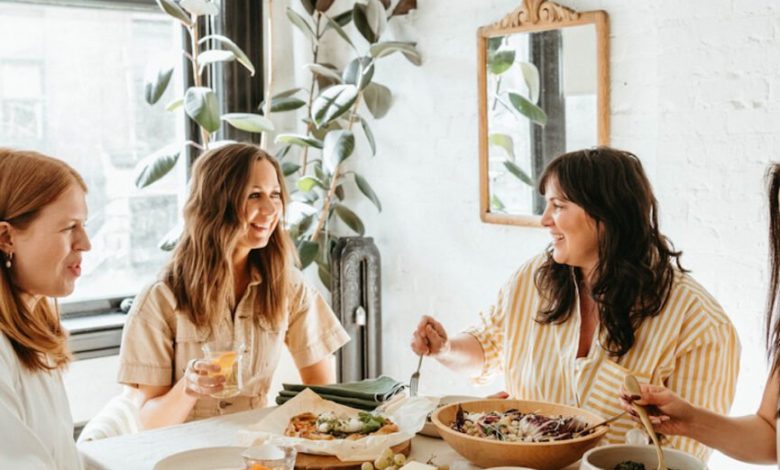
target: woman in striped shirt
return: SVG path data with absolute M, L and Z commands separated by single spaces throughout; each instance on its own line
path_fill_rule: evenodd
M 508 395 L 519 399 L 548 401 L 579 406 L 609 417 L 623 412 L 617 395 L 626 374 L 634 374 L 641 382 L 664 385 L 699 406 L 721 413 L 727 413 L 733 399 L 739 361 L 739 344 L 735 329 L 717 302 L 679 265 L 680 254 L 658 230 L 656 200 L 638 157 L 626 152 L 603 147 L 564 154 L 551 161 L 540 178 L 539 189 L 547 201 L 541 224 L 549 230 L 553 242 L 544 253 L 523 265 L 500 291 L 495 305 L 482 318 L 481 324 L 451 339 L 441 324 L 429 317 L 423 317 L 412 337 L 412 348 L 416 353 L 430 355 L 452 370 L 473 373 L 479 381 L 503 371 Z M 613 423 L 606 438 L 609 443 L 624 443 L 626 432 L 634 426 L 629 416 Z M 710 449 L 682 435 L 671 439 L 672 445 L 706 459 Z
M 777 451 L 780 435 L 777 435 L 778 401 L 780 397 L 780 164 L 773 164 L 768 171 L 768 188 L 770 219 L 771 278 L 766 316 L 766 332 L 767 350 L 771 368 L 759 408 L 754 415 L 739 417 L 727 417 L 688 401 L 675 390 L 657 385 L 642 385 L 642 398 L 635 403 L 650 406 L 651 418 L 656 430 L 664 434 L 686 436 L 724 453 L 735 459 L 756 464 L 773 464 L 779 462 Z M 623 407 L 630 411 L 629 397 L 623 395 Z

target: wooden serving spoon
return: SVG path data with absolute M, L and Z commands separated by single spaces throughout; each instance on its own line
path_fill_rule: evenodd
M 658 460 L 658 465 L 657 470 L 668 470 L 665 464 L 663 452 L 659 441 L 652 424 L 643 406 L 632 403 L 632 406 L 638 415 L 647 432 L 651 438 L 655 446 Z M 641 388 L 639 383 L 633 375 L 629 374 L 624 377 L 624 382 L 626 389 L 634 400 L 641 399 Z

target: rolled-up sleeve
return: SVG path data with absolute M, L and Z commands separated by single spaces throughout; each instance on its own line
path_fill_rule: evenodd
M 478 385 L 483 385 L 489 383 L 493 377 L 503 372 L 504 368 L 504 351 L 506 307 L 505 298 L 512 282 L 503 287 L 499 292 L 496 303 L 485 312 L 480 312 L 480 322 L 464 331 L 464 333 L 470 334 L 478 341 L 482 348 L 484 357 L 483 365 L 479 374 L 471 378 L 472 382 Z
M 119 359 L 118 382 L 125 384 L 138 384 L 156 386 L 167 386 L 173 384 L 174 334 L 165 319 L 165 311 L 172 310 L 168 296 L 164 291 L 168 288 L 158 282 L 144 289 L 136 298 L 123 330 Z
M 288 328 L 285 338 L 285 342 L 298 369 L 315 364 L 335 352 L 351 339 L 319 292 L 310 286 L 300 277 L 296 277 L 290 303 L 291 308 Z

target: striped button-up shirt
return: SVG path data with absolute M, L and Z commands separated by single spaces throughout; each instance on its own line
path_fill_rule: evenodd
M 727 414 L 733 400 L 739 365 L 740 344 L 735 329 L 721 307 L 707 291 L 687 274 L 677 272 L 670 296 L 662 311 L 655 317 L 645 319 L 635 332 L 635 343 L 625 355 L 619 358 L 610 355 L 602 348 L 598 331 L 586 357 L 577 357 L 580 329 L 580 309 L 577 303 L 569 320 L 559 324 L 542 324 L 535 321 L 540 305 L 540 295 L 534 284 L 534 273 L 546 257 L 542 255 L 533 259 L 518 270 L 500 292 L 496 304 L 485 314 L 481 315 L 481 324 L 466 331 L 480 341 L 486 360 L 477 382 L 486 382 L 490 376 L 504 372 L 507 391 L 514 398 L 569 404 L 594 411 L 606 418 L 622 413 L 618 397 L 625 375 L 631 373 L 642 382 L 664 385 L 693 404 L 721 414 Z M 688 438 L 675 436 L 670 438 L 670 445 L 706 459 L 712 450 Z M 626 416 L 613 423 L 606 437 L 606 443 L 624 443 L 626 434 L 635 424 Z

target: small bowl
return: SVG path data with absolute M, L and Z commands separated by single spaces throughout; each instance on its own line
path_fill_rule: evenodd
M 438 408 L 455 403 L 461 403 L 478 400 L 483 398 L 463 395 L 446 395 L 441 397 L 437 407 Z M 429 414 L 423 427 L 418 433 L 419 434 L 435 438 L 441 438 L 441 437 L 435 425 L 431 420 L 431 415 Z
M 506 442 L 475 437 L 453 430 L 449 425 L 455 420 L 458 403 L 445 406 L 435 411 L 432 416 L 432 420 L 436 426 L 442 438 L 459 454 L 471 462 L 482 467 L 519 466 L 529 467 L 541 470 L 551 470 L 558 469 L 577 461 L 584 453 L 596 445 L 609 430 L 606 426 L 597 429 L 592 433 L 582 437 L 552 442 Z M 501 412 L 511 409 L 516 409 L 524 413 L 537 413 L 549 416 L 578 416 L 590 425 L 598 424 L 604 419 L 593 412 L 568 406 L 544 402 L 504 399 L 483 399 L 462 404 L 463 409 L 469 412 Z
M 622 462 L 632 461 L 644 464 L 646 469 L 652 470 L 657 467 L 656 447 L 648 445 L 609 445 L 590 450 L 583 455 L 579 470 L 613 470 L 615 466 Z M 696 457 L 683 451 L 669 448 L 663 448 L 665 462 L 667 466 L 676 470 L 707 470 L 707 465 Z

